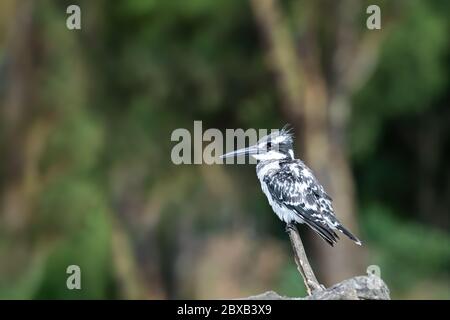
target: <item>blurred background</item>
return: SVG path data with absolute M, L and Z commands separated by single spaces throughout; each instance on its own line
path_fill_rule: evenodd
M 1 0 L 0 11 L 0 298 L 84 298 L 111 299 L 236 298 L 272 290 L 284 295 L 301 296 L 306 292 L 295 266 L 288 237 L 260 189 L 253 165 L 174 165 L 171 161 L 171 131 L 181 127 L 193 132 L 193 120 L 203 120 L 203 128 L 279 128 L 290 122 L 296 133 L 296 156 L 306 161 L 333 198 L 337 216 L 366 244 L 359 248 L 345 238 L 333 249 L 304 227 L 300 227 L 310 259 L 320 281 L 328 286 L 353 276 L 366 274 L 367 265 L 378 265 L 394 299 L 450 299 L 450 107 L 449 0 L 415 0 L 371 1 L 349 0 L 290 1 L 260 0 L 125 1 Z M 372 3 L 381 7 L 381 30 L 366 29 L 366 7 Z M 66 289 L 67 265 L 80 265 L 82 291 Z M 67 8 L 71 3 L 80 5 L 82 30 L 66 29 Z

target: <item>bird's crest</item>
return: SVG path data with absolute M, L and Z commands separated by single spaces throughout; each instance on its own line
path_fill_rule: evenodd
M 275 131 L 264 137 L 259 141 L 262 142 L 270 140 L 273 143 L 278 144 L 282 143 L 287 144 L 292 144 L 293 142 L 293 129 L 291 125 L 287 124 L 280 130 Z

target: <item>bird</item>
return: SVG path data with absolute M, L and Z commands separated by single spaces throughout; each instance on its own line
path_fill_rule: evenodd
M 221 159 L 243 155 L 248 155 L 257 160 L 256 173 L 261 185 L 262 190 L 273 210 L 281 221 L 285 222 L 287 227 L 297 224 L 305 224 L 309 227 L 330 245 L 334 246 L 339 238 L 337 231 L 345 235 L 358 245 L 362 245 L 361 241 L 342 225 L 335 215 L 331 198 L 314 175 L 312 170 L 301 160 L 294 157 L 292 128 L 285 126 L 281 130 L 277 130 L 259 139 L 255 145 L 237 150 L 221 155 Z

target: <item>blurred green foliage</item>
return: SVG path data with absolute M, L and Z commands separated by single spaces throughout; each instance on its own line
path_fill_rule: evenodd
M 435 292 L 422 293 L 425 298 L 448 298 L 448 290 L 450 262 L 450 238 L 448 234 L 437 230 L 432 230 L 415 222 L 409 222 L 396 218 L 390 209 L 378 204 L 372 204 L 363 211 L 363 224 L 367 237 L 371 239 L 372 253 L 371 261 L 381 267 L 382 276 L 385 281 L 390 284 L 394 297 L 411 294 L 413 298 L 420 298 L 420 292 L 415 293 L 415 297 L 411 292 L 416 286 L 428 281 L 436 281 L 438 284 Z

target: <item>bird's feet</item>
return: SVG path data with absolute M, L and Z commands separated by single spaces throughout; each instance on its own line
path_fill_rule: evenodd
M 288 234 L 289 233 L 293 230 L 295 230 L 295 225 L 292 223 L 287 223 L 285 227 L 285 230 Z

